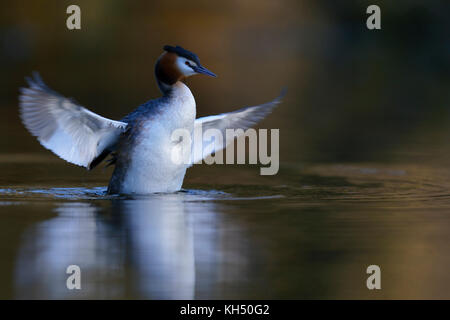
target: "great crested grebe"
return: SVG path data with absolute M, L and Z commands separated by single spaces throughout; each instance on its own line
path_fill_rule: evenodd
M 223 144 L 207 153 L 191 158 L 191 163 L 181 163 L 173 161 L 174 150 L 181 153 L 187 143 L 192 144 L 192 140 L 184 139 L 173 141 L 171 137 L 174 130 L 183 129 L 192 134 L 197 127 L 215 128 L 223 132 L 229 128 L 235 129 L 240 128 L 246 130 L 266 116 L 280 102 L 280 98 L 259 106 L 247 107 L 233 112 L 196 119 L 196 102 L 190 90 L 181 80 L 196 74 L 203 74 L 215 77 L 215 74 L 202 66 L 197 55 L 179 46 L 164 46 L 164 52 L 157 61 L 155 67 L 156 80 L 163 96 L 146 102 L 119 121 L 110 120 L 94 113 L 52 90 L 45 84 L 37 73 L 27 79 L 29 88 L 21 88 L 20 107 L 22 121 L 31 134 L 35 136 L 43 146 L 68 162 L 91 169 L 104 160 L 110 154 L 114 155 L 110 162 L 116 165 L 108 187 L 109 194 L 146 194 L 158 192 L 174 192 L 181 189 L 186 170 L 193 163 L 200 161 L 207 156 L 224 148 Z

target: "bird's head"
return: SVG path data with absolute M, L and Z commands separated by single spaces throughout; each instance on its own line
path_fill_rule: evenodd
M 177 82 L 195 74 L 204 74 L 209 76 L 216 77 L 216 75 L 201 65 L 197 55 L 179 46 L 174 47 L 167 45 L 163 48 L 165 52 L 158 59 L 155 66 L 155 73 L 157 80 L 165 86 L 171 86 Z

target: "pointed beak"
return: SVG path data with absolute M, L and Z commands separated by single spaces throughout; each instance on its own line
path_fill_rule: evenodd
M 215 74 L 202 66 L 197 66 L 193 67 L 193 69 L 196 73 L 200 74 L 203 74 L 214 77 L 218 77 Z

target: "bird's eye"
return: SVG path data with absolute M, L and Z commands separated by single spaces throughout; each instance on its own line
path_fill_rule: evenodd
M 188 62 L 190 61 L 186 61 L 185 64 L 190 67 L 191 67 L 190 63 Z

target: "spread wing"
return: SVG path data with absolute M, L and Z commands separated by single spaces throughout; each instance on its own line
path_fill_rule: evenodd
M 126 131 L 127 123 L 111 120 L 100 116 L 94 113 L 52 90 L 44 83 L 38 74 L 34 73 L 32 78 L 27 78 L 29 87 L 21 88 L 20 101 L 20 112 L 22 120 L 25 126 L 38 140 L 44 147 L 50 150 L 63 159 L 74 164 L 90 168 L 91 162 L 103 153 L 114 146 L 122 132 Z
M 226 138 L 226 129 L 243 129 L 244 131 L 256 124 L 272 112 L 272 111 L 281 101 L 285 94 L 285 90 L 284 89 L 280 96 L 270 102 L 260 105 L 243 108 L 232 112 L 199 118 L 195 120 L 194 129 L 193 146 L 191 149 L 191 164 L 196 163 L 207 157 L 213 153 L 215 153 L 223 149 L 227 146 L 226 142 L 230 143 L 233 141 L 224 141 Z M 205 132 L 209 129 L 215 129 L 220 131 L 223 138 L 223 140 L 210 139 Z M 198 145 L 198 141 L 202 141 L 201 145 Z

